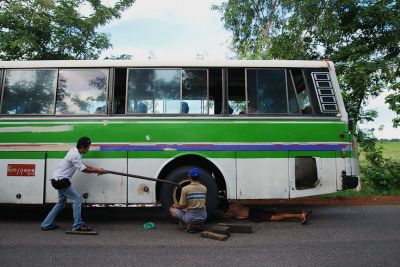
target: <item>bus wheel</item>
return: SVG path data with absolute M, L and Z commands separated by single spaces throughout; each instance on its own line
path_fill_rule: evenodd
M 200 169 L 200 176 L 199 180 L 203 185 L 207 187 L 207 194 L 206 205 L 208 217 L 209 218 L 212 216 L 218 205 L 218 188 L 216 183 L 214 179 L 209 172 L 202 168 L 195 166 L 184 166 L 176 169 L 171 172 L 166 176 L 166 180 L 174 182 L 179 183 L 182 187 L 189 184 L 188 173 L 191 168 L 196 167 Z M 168 210 L 174 202 L 179 202 L 181 192 L 181 188 L 175 187 L 174 185 L 163 183 L 161 187 L 160 196 L 160 200 L 162 204 L 164 212 L 168 215 Z

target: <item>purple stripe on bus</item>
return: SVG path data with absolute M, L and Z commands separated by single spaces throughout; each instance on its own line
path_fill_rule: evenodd
M 291 145 L 285 145 L 280 144 L 276 145 L 210 145 L 204 146 L 182 145 L 130 145 L 126 146 L 114 145 L 100 146 L 100 151 L 163 151 L 167 150 L 184 151 L 300 151 L 340 151 L 344 148 L 347 152 L 351 150 L 351 145 L 343 144 L 328 144 L 306 145 L 295 144 Z

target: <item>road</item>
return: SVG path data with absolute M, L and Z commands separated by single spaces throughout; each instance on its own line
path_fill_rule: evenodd
M 400 205 L 384 206 L 313 207 L 313 213 L 310 224 L 303 226 L 296 222 L 271 222 L 258 224 L 247 221 L 239 221 L 253 226 L 254 234 L 233 234 L 226 242 L 203 238 L 196 234 L 190 234 L 183 231 L 163 217 L 160 208 L 122 209 L 109 209 L 93 208 L 84 210 L 84 219 L 100 233 L 96 236 L 65 235 L 64 231 L 69 230 L 72 219 L 71 209 L 64 210 L 57 222 L 62 228 L 54 231 L 40 231 L 40 223 L 48 209 L 33 207 L 0 207 L 0 266 L 7 266 L 398 266 L 400 261 Z M 157 229 L 143 230 L 143 224 L 149 221 L 155 222 Z M 220 221 L 215 219 L 209 225 Z M 237 219 L 227 221 L 238 223 Z

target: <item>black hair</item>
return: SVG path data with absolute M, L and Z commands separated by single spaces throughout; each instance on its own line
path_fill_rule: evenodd
M 86 137 L 81 137 L 78 141 L 76 147 L 78 148 L 76 149 L 84 148 L 84 149 L 90 146 L 91 145 L 91 141 L 90 138 Z

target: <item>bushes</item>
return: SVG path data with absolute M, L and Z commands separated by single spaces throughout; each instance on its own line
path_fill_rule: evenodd
M 361 167 L 362 178 L 362 182 L 368 186 L 372 187 L 378 194 L 387 195 L 398 195 L 400 191 L 400 162 L 392 160 L 384 159 L 382 164 L 376 165 L 369 163 Z
M 363 133 L 360 137 L 360 145 L 364 153 L 367 162 L 361 165 L 362 183 L 375 192 L 380 195 L 400 195 L 400 161 L 384 158 L 383 153 L 383 147 L 374 136 Z

